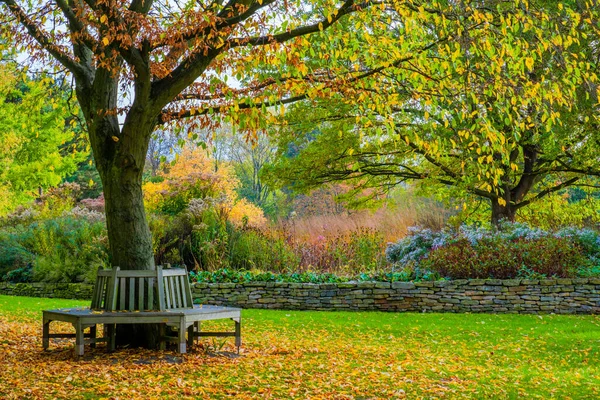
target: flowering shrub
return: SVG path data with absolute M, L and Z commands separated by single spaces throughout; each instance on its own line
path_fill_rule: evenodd
M 413 268 L 417 271 L 428 271 L 450 278 L 507 278 L 539 276 L 553 277 L 592 276 L 600 272 L 600 234 L 594 230 L 583 228 L 566 228 L 556 231 L 548 231 L 517 223 L 506 223 L 496 229 L 462 226 L 457 231 L 447 230 L 435 232 L 425 229 L 411 229 L 409 236 L 388 246 L 386 253 L 388 261 L 396 264 Z
M 103 213 L 105 209 L 105 202 L 104 195 L 102 194 L 97 198 L 85 198 L 80 201 L 78 205 L 79 207 L 94 211 L 101 213 Z
M 91 223 L 105 222 L 105 214 L 96 210 L 83 207 L 77 206 L 72 209 L 63 212 L 63 217 L 71 217 L 77 219 L 82 219 L 87 221 Z

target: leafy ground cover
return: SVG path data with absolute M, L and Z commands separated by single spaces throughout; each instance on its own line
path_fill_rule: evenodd
M 0 296 L 0 398 L 72 398 L 77 399 L 114 398 L 328 398 L 349 399 L 437 398 L 599 398 L 600 391 L 600 316 L 566 316 L 418 314 L 272 311 L 244 310 L 243 347 L 240 357 L 234 356 L 231 341 L 207 340 L 182 357 L 170 349 L 164 352 L 133 349 L 123 349 L 108 355 L 101 346 L 78 359 L 73 355 L 72 342 L 52 343 L 50 352 L 41 350 L 41 309 L 84 305 L 88 302 Z

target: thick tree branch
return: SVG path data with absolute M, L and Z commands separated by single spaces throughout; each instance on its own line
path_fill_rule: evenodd
M 153 0 L 132 0 L 131 4 L 130 2 L 129 10 L 137 13 L 146 14 L 149 12 L 154 2 Z
M 515 210 L 526 206 L 537 200 L 538 200 L 551 193 L 555 192 L 572 185 L 582 177 L 574 177 L 560 184 L 550 188 L 543 190 L 534 196 L 526 200 L 519 203 L 515 204 Z
M 214 113 L 223 113 L 230 107 L 226 105 L 215 107 L 204 108 L 199 110 L 195 109 L 186 110 L 178 113 L 168 112 L 170 111 L 164 111 L 160 114 L 158 123 L 163 124 L 171 121 L 189 118 L 195 116 L 199 116 Z M 271 101 L 251 103 L 244 103 L 237 105 L 240 110 L 255 108 L 270 107 L 280 105 L 290 104 L 308 98 L 307 94 L 300 95 L 276 101 Z
M 359 5 L 355 4 L 354 0 L 347 0 L 337 9 L 337 13 L 329 19 L 324 18 L 314 24 L 302 26 L 289 31 L 273 35 L 269 35 L 247 38 L 232 38 L 227 41 L 228 47 L 233 47 L 250 45 L 257 46 L 273 43 L 282 43 L 290 40 L 296 37 L 303 36 L 321 31 L 327 29 L 344 16 L 356 11 L 366 8 L 379 3 L 375 1 L 368 1 Z

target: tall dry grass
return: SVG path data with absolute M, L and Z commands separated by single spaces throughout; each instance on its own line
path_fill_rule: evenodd
M 288 219 L 275 224 L 274 229 L 287 232 L 297 240 L 303 240 L 309 242 L 315 242 L 320 236 L 327 237 L 367 230 L 376 232 L 382 235 L 385 241 L 395 241 L 405 236 L 409 227 L 417 225 L 437 230 L 443 227 L 448 217 L 448 211 L 441 206 L 427 199 L 413 199 L 402 205 L 393 205 L 380 208 L 375 211 L 363 210 L 334 215 L 314 215 Z
M 280 221 L 260 230 L 275 242 L 284 242 L 287 249 L 293 253 L 297 262 L 295 269 L 302 271 L 309 270 L 323 272 L 332 272 L 346 274 L 381 271 L 389 267 L 385 257 L 385 250 L 389 242 L 397 241 L 406 235 L 409 227 L 417 225 L 441 230 L 447 219 L 448 211 L 430 200 L 409 197 L 400 204 L 395 204 L 380 208 L 373 212 L 368 210 L 356 211 L 347 211 L 341 214 L 307 215 Z

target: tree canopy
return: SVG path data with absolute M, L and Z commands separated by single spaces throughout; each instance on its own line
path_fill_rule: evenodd
M 599 116 L 598 89 L 599 39 L 598 11 L 593 5 L 545 7 L 543 2 L 516 2 L 489 9 L 467 6 L 454 14 L 441 13 L 436 25 L 422 25 L 422 36 L 434 38 L 454 36 L 453 40 L 427 49 L 405 64 L 388 68 L 374 81 L 360 80 L 353 92 L 356 96 L 340 96 L 327 100 L 315 100 L 293 106 L 286 119 L 288 125 L 282 136 L 282 153 L 293 146 L 301 151 L 297 157 L 283 157 L 274 175 L 300 189 L 341 180 L 351 180 L 361 190 L 366 187 L 389 188 L 406 181 L 419 181 L 426 185 L 448 186 L 489 200 L 494 221 L 503 218 L 513 219 L 516 210 L 569 185 L 586 184 L 586 177 L 600 174 L 600 160 L 597 156 Z M 402 50 L 402 42 L 392 42 L 380 48 L 390 52 Z

